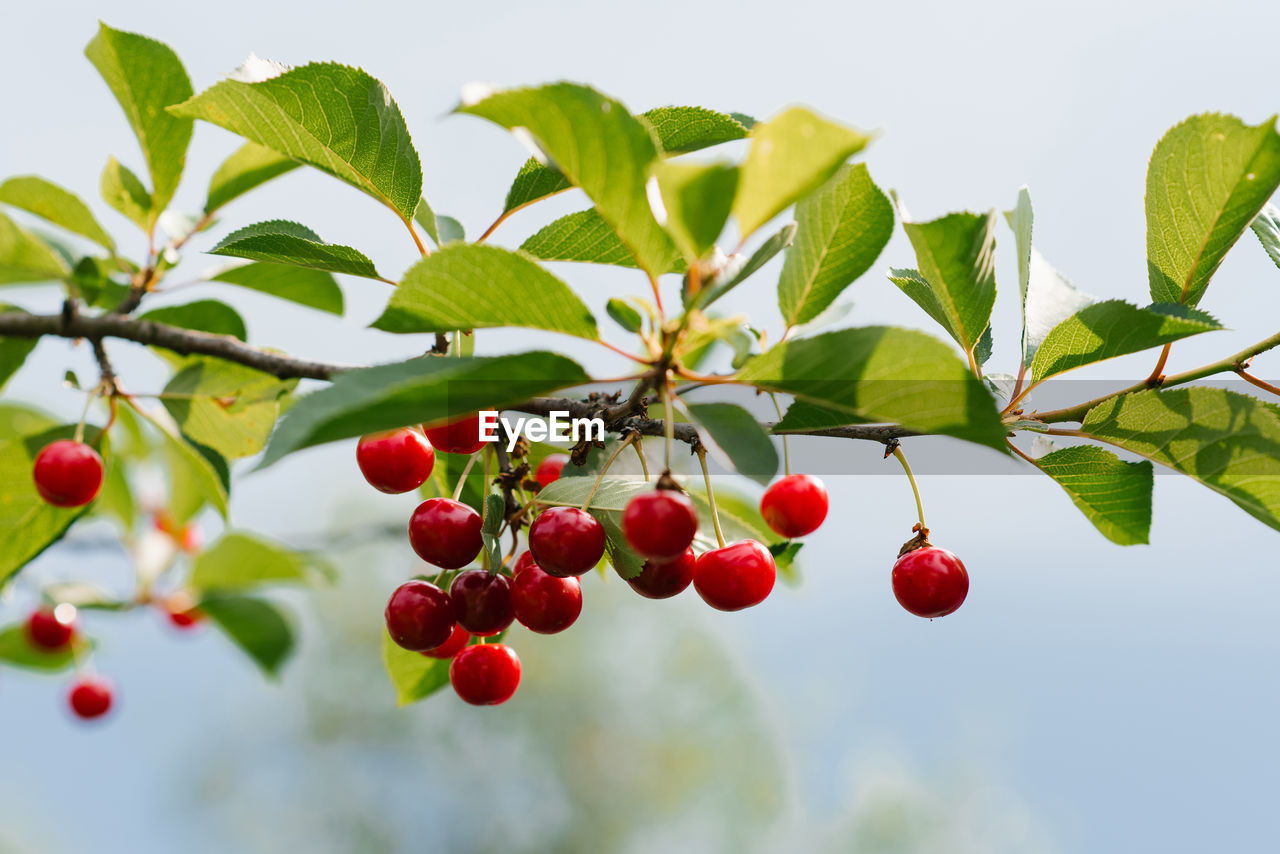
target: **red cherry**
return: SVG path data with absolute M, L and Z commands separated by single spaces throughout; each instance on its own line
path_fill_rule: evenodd
M 26 635 L 32 644 L 42 649 L 50 651 L 59 651 L 70 645 L 75 636 L 75 608 L 69 605 L 58 609 L 43 609 L 33 612 L 29 617 L 26 624 Z
M 534 520 L 529 533 L 529 545 L 533 560 L 548 574 L 559 577 L 580 576 L 597 565 L 604 553 L 606 537 L 603 525 L 588 513 L 575 507 L 556 506 L 545 510 Z
M 83 443 L 70 440 L 58 440 L 48 445 L 40 451 L 34 462 L 33 477 L 37 491 L 47 503 L 60 507 L 78 507 L 89 503 L 97 496 L 103 481 L 104 471 L 102 459 L 94 449 Z
M 450 659 L 458 652 L 469 644 L 472 636 L 468 631 L 459 624 L 455 624 L 452 634 L 443 644 L 421 652 L 422 655 L 439 659 Z
M 564 454 L 552 454 L 543 459 L 537 468 L 533 478 L 544 487 L 559 479 L 565 466 L 569 461 L 569 456 Z
M 518 576 L 525 570 L 536 565 L 532 555 L 529 551 L 524 551 L 517 559 L 514 565 L 513 572 L 513 577 Z
M 796 474 L 783 477 L 768 488 L 762 497 L 760 507 L 761 513 L 769 527 L 783 537 L 792 538 L 804 536 L 813 532 L 821 525 L 828 513 L 828 494 L 821 480 L 810 475 Z
M 965 600 L 969 587 L 969 577 L 963 562 L 954 554 L 947 550 L 931 546 L 926 546 L 906 553 L 898 558 L 892 569 L 892 586 L 898 602 L 909 612 L 920 617 L 933 618 L 948 615 L 957 610 Z
M 423 560 L 442 568 L 456 569 L 466 565 L 476 558 L 483 545 L 481 533 L 482 518 L 472 507 L 455 500 L 437 497 L 428 499 L 417 506 L 411 517 L 408 530 L 410 543 L 415 551 Z
M 448 641 L 454 629 L 453 607 L 449 596 L 434 584 L 420 580 L 411 580 L 399 586 L 390 597 L 384 615 L 387 630 L 392 640 L 402 647 L 414 651 L 430 650 Z
M 482 568 L 461 572 L 454 579 L 449 592 L 453 605 L 453 614 L 456 621 L 474 635 L 485 637 L 495 635 L 507 628 L 516 617 L 511 595 L 511 584 L 508 577 L 499 573 L 490 573 Z
M 623 515 L 622 526 L 627 541 L 636 552 L 644 557 L 664 560 L 677 557 L 689 547 L 697 531 L 698 517 L 691 499 L 682 492 L 672 489 L 657 489 L 638 494 L 629 501 Z
M 162 605 L 170 623 L 178 629 L 189 629 L 197 625 L 203 620 L 204 616 L 195 606 L 193 601 L 189 595 L 180 592 L 172 595 L 165 599 Z
M 626 579 L 628 583 L 638 594 L 651 599 L 665 599 L 675 596 L 687 588 L 694 578 L 696 559 L 692 548 L 687 548 L 684 553 L 669 561 L 646 560 L 638 576 Z
M 364 436 L 358 442 L 356 452 L 358 466 L 367 481 L 379 491 L 391 494 L 398 494 L 417 489 L 427 480 L 433 470 L 435 455 L 430 442 L 415 429 L 403 428 Z
M 100 717 L 108 712 L 112 705 L 113 693 L 110 683 L 100 678 L 92 677 L 83 677 L 72 685 L 68 697 L 70 707 L 76 716 L 88 720 Z
M 548 574 L 530 560 L 518 570 L 512 585 L 511 594 L 517 620 L 531 631 L 542 634 L 554 634 L 564 630 L 575 622 L 582 610 L 582 596 L 580 582 L 576 577 L 562 578 Z
M 480 437 L 479 413 L 446 423 L 429 426 L 423 425 L 423 429 L 428 440 L 437 450 L 459 454 L 472 454 L 484 447 L 485 443 Z
M 504 644 L 478 644 L 469 646 L 455 655 L 450 665 L 449 672 L 451 684 L 460 698 L 471 705 L 497 705 L 505 702 L 514 694 L 520 681 L 521 669 L 519 659 L 511 648 Z
M 769 595 L 775 583 L 776 569 L 773 556 L 765 546 L 757 541 L 748 539 L 706 552 L 697 559 L 693 583 L 700 596 L 712 607 L 724 611 L 736 611 L 759 604 Z

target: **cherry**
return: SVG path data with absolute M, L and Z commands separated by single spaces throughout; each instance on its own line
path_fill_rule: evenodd
M 627 541 L 636 552 L 645 557 L 663 560 L 677 557 L 689 547 L 697 531 L 698 517 L 690 497 L 676 489 L 657 489 L 638 494 L 629 501 L 623 515 L 622 526 Z
M 687 548 L 685 552 L 673 559 L 666 561 L 647 560 L 643 565 L 640 574 L 626 580 L 633 590 L 646 598 L 655 599 L 665 599 L 675 596 L 687 588 L 694 578 L 696 560 L 692 548 Z
M 76 612 L 74 607 L 69 605 L 61 605 L 54 609 L 43 609 L 33 612 L 29 617 L 26 624 L 26 635 L 32 644 L 42 649 L 50 651 L 59 651 L 69 646 L 73 640 L 76 632 L 75 621 Z
M 428 499 L 417 506 L 411 517 L 408 530 L 410 543 L 415 551 L 423 560 L 442 568 L 457 569 L 470 563 L 479 553 L 483 545 L 481 533 L 482 518 L 472 507 L 455 500 L 437 497 Z
M 445 643 L 450 639 L 454 629 L 453 607 L 449 596 L 434 584 L 420 580 L 411 580 L 401 585 L 392 593 L 385 610 L 385 621 L 387 630 L 392 640 L 402 647 L 414 651 L 430 650 Z
M 519 659 L 511 648 L 504 644 L 478 644 L 469 646 L 455 655 L 450 665 L 449 672 L 451 684 L 460 698 L 471 705 L 497 705 L 505 702 L 514 694 L 520 681 L 521 669 Z
M 58 440 L 44 447 L 36 457 L 33 469 L 33 478 L 38 492 L 45 501 L 52 505 L 65 508 L 82 506 L 92 501 L 97 495 L 102 485 L 104 474 L 103 461 L 96 451 L 84 443 L 70 440 Z
M 427 480 L 433 470 L 435 455 L 432 446 L 422 433 L 410 428 L 400 429 L 367 435 L 359 440 L 356 451 L 357 463 L 366 480 L 376 489 L 384 493 L 397 494 L 404 493 L 418 488 Z
M 73 684 L 68 695 L 69 704 L 75 715 L 85 720 L 95 719 L 107 713 L 112 706 L 113 694 L 110 683 L 100 678 L 92 677 L 83 677 Z
M 548 574 L 559 577 L 580 576 L 595 566 L 604 554 L 606 537 L 603 525 L 587 512 L 574 507 L 554 506 L 541 512 L 530 527 L 529 542 L 532 559 Z
M 204 618 L 203 613 L 198 610 L 190 596 L 185 593 L 180 592 L 171 595 L 163 601 L 162 606 L 171 624 L 175 627 L 181 629 L 189 629 L 200 623 Z
M 706 552 L 697 559 L 693 582 L 698 593 L 711 607 L 724 611 L 736 611 L 759 604 L 769 595 L 775 583 L 776 569 L 773 556 L 765 546 L 757 541 L 748 539 Z
M 792 538 L 804 536 L 813 532 L 821 525 L 828 513 L 828 494 L 821 480 L 810 475 L 796 474 L 783 477 L 768 488 L 761 499 L 760 507 L 761 513 L 770 528 L 783 537 Z
M 421 652 L 422 655 L 439 659 L 450 659 L 458 652 L 469 644 L 472 636 L 468 631 L 459 624 L 455 624 L 452 634 L 443 644 Z
M 432 445 L 440 451 L 459 454 L 472 454 L 480 450 L 485 443 L 480 437 L 479 413 L 475 413 L 457 420 L 431 426 L 423 425 L 424 433 Z
M 513 577 L 517 577 L 525 570 L 536 565 L 532 555 L 529 551 L 524 551 L 517 559 L 514 565 L 513 572 Z
M 564 454 L 552 454 L 543 459 L 536 469 L 534 478 L 540 485 L 544 487 L 559 479 L 565 466 L 569 461 L 569 456 Z
M 562 578 L 550 575 L 530 559 L 518 569 L 511 587 L 511 596 L 514 606 L 516 619 L 527 628 L 539 634 L 554 634 L 566 629 L 576 621 L 582 610 L 582 596 L 580 582 L 576 577 Z
M 969 587 L 969 577 L 963 562 L 950 551 L 932 546 L 925 546 L 901 555 L 894 564 L 892 571 L 892 585 L 896 599 L 906 610 L 915 615 L 932 619 L 950 614 L 957 610 L 965 600 Z
M 495 635 L 507 628 L 515 618 L 515 610 L 512 600 L 510 579 L 505 575 L 481 569 L 476 569 L 459 573 L 454 579 L 449 592 L 453 605 L 453 615 L 457 622 L 474 635 L 485 637 Z

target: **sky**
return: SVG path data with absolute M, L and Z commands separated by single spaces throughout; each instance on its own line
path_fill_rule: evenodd
M 917 218 L 1010 206 L 1025 183 L 1036 207 L 1036 247 L 1084 291 L 1143 303 L 1147 297 L 1143 195 L 1146 160 L 1162 132 L 1189 114 L 1224 110 L 1256 124 L 1280 110 L 1273 78 L 1279 8 L 1261 2 L 790 4 L 398 3 L 221 4 L 208 8 L 135 1 L 6 5 L 0 30 L 0 175 L 39 173 L 92 198 L 108 154 L 142 166 L 128 126 L 82 51 L 99 19 L 167 41 L 181 56 L 198 92 L 231 71 L 251 52 L 292 64 L 331 59 L 361 66 L 385 82 L 403 110 L 422 159 L 426 197 L 476 235 L 494 217 L 526 151 L 500 129 L 474 118 L 448 115 L 468 81 L 513 85 L 568 79 L 592 83 L 635 109 L 682 102 L 766 117 L 795 102 L 879 135 L 864 157 L 880 186 L 895 188 Z M 902 613 L 890 595 L 887 572 L 914 511 L 900 475 L 830 477 L 832 520 L 804 548 L 804 583 L 741 615 L 715 615 L 683 599 L 672 613 L 702 631 L 697 642 L 722 652 L 781 758 L 787 809 L 777 828 L 832 827 L 884 793 L 908 791 L 955 850 L 1157 851 L 1252 850 L 1270 836 L 1280 691 L 1267 676 L 1280 649 L 1270 605 L 1280 594 L 1272 532 L 1209 491 L 1177 477 L 1157 477 L 1152 545 L 1120 549 L 1101 538 L 1054 484 L 990 455 L 990 475 L 925 475 L 921 482 L 936 542 L 962 555 L 973 579 L 972 595 L 958 614 L 929 624 Z M 120 713 L 102 729 L 79 730 L 60 713 L 60 685 L 7 672 L 0 679 L 0 727 L 23 736 L 0 754 L 0 827 L 25 827 L 13 850 L 119 851 L 169 849 L 197 829 L 223 839 L 216 799 L 174 795 L 213 763 L 208 745 L 225 745 L 248 775 L 269 773 L 255 728 L 282 734 L 303 719 L 326 653 L 309 650 L 281 686 L 269 686 L 209 634 L 177 640 L 152 620 L 101 620 L 101 663 L 123 687 Z M 239 483 L 232 523 L 300 541 L 342 518 L 399 519 L 405 503 L 368 499 L 345 445 L 307 453 Z M 301 170 L 231 205 L 207 245 L 234 228 L 274 217 L 300 220 L 330 241 L 357 246 L 393 276 L 416 256 L 400 225 L 361 193 Z M 365 331 L 388 295 L 378 283 L 347 279 L 348 316 L 338 320 L 214 285 L 199 294 L 233 302 L 247 319 L 252 343 L 345 363 L 403 359 L 419 342 Z M 1168 369 L 1189 369 L 1275 332 L 1280 275 L 1249 235 L 1226 259 L 1202 305 L 1230 329 L 1177 344 Z M 882 274 L 912 259 L 901 234 L 849 293 L 849 323 L 929 327 L 927 319 Z M 4 394 L 75 417 L 77 397 L 55 386 L 67 367 L 92 375 L 85 349 L 45 340 Z M 490 761 L 514 811 L 539 787 L 526 765 L 481 749 L 438 757 L 440 767 L 395 777 L 428 788 L 448 773 L 483 791 Z M 176 208 L 198 209 L 209 172 L 238 144 L 229 133 L 198 125 Z M 1000 232 L 994 367 L 1016 360 L 1018 317 L 1011 239 Z M 608 373 L 621 364 L 586 344 L 535 332 L 480 334 L 481 353 L 551 346 Z M 413 570 L 393 549 L 379 567 L 354 561 L 343 584 L 376 622 L 378 596 Z M 635 289 L 633 272 L 560 266 L 599 317 L 606 299 Z M 41 577 L 122 573 L 119 559 L 62 548 L 32 568 Z M 731 306 L 778 332 L 773 265 L 735 293 Z M 708 674 L 678 660 L 640 704 L 696 697 Z M 563 197 L 515 216 L 494 237 L 508 247 L 583 200 Z M 138 389 L 164 382 L 158 363 L 129 344 L 111 347 L 118 369 Z M 1154 353 L 1083 370 L 1082 379 L 1117 385 L 1146 375 Z M 433 733 L 473 712 L 443 697 L 430 707 L 400 712 Z M 527 735 L 526 711 L 558 708 L 536 692 L 490 718 Z M 598 592 L 602 612 L 621 622 L 650 602 L 623 601 L 615 584 Z M 415 803 L 372 784 L 387 823 L 405 822 Z M 878 456 L 877 449 L 813 438 L 800 454 Z M 697 792 L 729 791 L 736 771 L 730 751 Z M 47 311 L 57 297 L 28 288 L 6 290 L 6 300 Z M 922 438 L 907 452 L 945 460 L 953 443 Z M 600 751 L 621 748 L 628 736 L 603 719 Z M 304 641 L 323 649 L 327 621 L 311 614 Z M 100 219 L 121 236 L 130 225 L 94 200 Z M 602 673 L 626 676 L 637 661 L 620 653 Z M 478 842 L 438 837 L 447 850 L 487 850 Z M 381 773 L 371 746 L 350 767 Z M 1254 363 L 1262 376 L 1280 376 L 1278 355 Z M 194 273 L 211 263 L 193 248 L 185 262 Z M 358 622 L 361 612 L 331 601 L 329 609 Z M 575 821 L 573 790 L 557 807 Z M 306 781 L 277 770 L 287 791 Z M 608 626 L 587 635 L 608 648 Z M 258 836 L 244 850 L 275 850 Z M 290 812 L 282 827 L 306 824 Z

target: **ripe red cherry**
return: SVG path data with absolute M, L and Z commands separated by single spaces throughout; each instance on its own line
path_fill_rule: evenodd
M 682 492 L 672 489 L 658 489 L 638 494 L 628 502 L 622 521 L 623 532 L 632 549 L 646 558 L 664 560 L 679 556 L 692 544 L 698 525 L 698 518 L 691 499 Z
M 367 481 L 376 489 L 384 493 L 398 494 L 417 489 L 427 480 L 433 470 L 435 455 L 430 442 L 415 429 L 403 428 L 364 436 L 358 441 L 356 453 L 358 466 Z
M 438 450 L 458 454 L 472 454 L 480 450 L 485 443 L 480 437 L 479 413 L 446 423 L 429 426 L 423 425 L 424 432 L 431 445 Z
M 26 635 L 32 644 L 42 649 L 50 651 L 59 651 L 70 645 L 75 635 L 75 608 L 67 604 L 56 609 L 43 609 L 33 612 L 29 617 L 26 624 Z
M 776 569 L 773 556 L 765 546 L 757 541 L 748 539 L 706 552 L 697 559 L 693 583 L 698 593 L 711 607 L 724 611 L 736 611 L 759 604 L 769 595 L 775 583 Z
M 402 647 L 414 651 L 430 650 L 448 641 L 454 629 L 453 607 L 449 596 L 436 585 L 420 580 L 411 580 L 399 586 L 390 597 L 384 613 L 387 630 L 392 640 Z
M 96 497 L 102 485 L 104 473 L 103 461 L 94 449 L 83 443 L 70 440 L 58 440 L 48 445 L 40 451 L 35 460 L 33 470 L 33 479 L 38 492 L 47 503 L 60 507 L 78 507 L 89 503 Z
M 514 565 L 513 572 L 513 577 L 518 576 L 525 570 L 536 565 L 532 555 L 529 551 L 524 551 L 517 559 Z
M 954 554 L 947 550 L 932 546 L 926 546 L 906 553 L 898 558 L 892 569 L 892 586 L 898 602 L 909 612 L 920 617 L 933 618 L 951 614 L 959 608 L 966 598 L 969 587 L 969 577 L 963 562 Z
M 83 719 L 95 719 L 107 713 L 112 706 L 113 694 L 110 683 L 98 677 L 84 677 L 72 685 L 68 696 L 69 704 L 74 714 Z
M 203 620 L 204 616 L 197 608 L 189 595 L 179 592 L 168 597 L 163 601 L 162 606 L 169 621 L 174 627 L 181 629 L 190 629 L 197 625 Z
M 771 485 L 763 495 L 760 506 L 761 513 L 770 528 L 780 535 L 789 538 L 801 537 L 813 532 L 821 525 L 828 513 L 828 494 L 821 480 L 809 475 L 797 474 L 786 476 Z
M 687 588 L 694 578 L 696 559 L 692 549 L 688 548 L 685 552 L 673 559 L 666 561 L 647 560 L 638 575 L 626 580 L 632 589 L 644 597 L 652 599 L 665 599 L 675 596 Z
M 516 617 L 512 600 L 510 579 L 506 575 L 475 569 L 460 573 L 454 579 L 448 595 L 453 604 L 453 615 L 457 622 L 474 635 L 485 637 L 495 635 L 507 628 Z
M 454 629 L 448 640 L 442 644 L 427 650 L 423 650 L 421 654 L 432 658 L 443 659 L 450 659 L 458 652 L 469 644 L 472 636 L 468 631 L 459 624 L 455 624 Z
M 584 510 L 572 507 L 556 506 L 545 510 L 534 520 L 529 533 L 529 542 L 532 559 L 548 574 L 559 577 L 580 576 L 594 567 L 604 554 L 606 535 L 601 523 Z
M 569 627 L 576 621 L 582 610 L 582 596 L 580 582 L 576 577 L 562 578 L 548 574 L 530 560 L 518 570 L 511 587 L 511 595 L 517 620 L 531 631 L 542 634 L 555 634 Z
M 415 551 L 423 560 L 442 568 L 455 569 L 465 566 L 477 557 L 483 545 L 481 533 L 482 518 L 472 507 L 455 500 L 437 497 L 428 499 L 419 505 L 411 516 L 408 530 L 410 543 Z
M 469 646 L 454 656 L 449 669 L 450 681 L 457 695 L 466 702 L 473 705 L 498 705 L 508 700 L 515 692 L 520 681 L 521 669 L 519 659 L 511 648 L 504 644 L 478 644 Z
M 565 466 L 569 461 L 569 456 L 564 454 L 552 454 L 543 459 L 537 468 L 533 478 L 544 487 L 559 479 Z

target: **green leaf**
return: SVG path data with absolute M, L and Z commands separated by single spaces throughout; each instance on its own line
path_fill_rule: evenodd
M 1041 346 L 1050 332 L 1070 317 L 1099 302 L 1096 298 L 1078 289 L 1044 259 L 1038 251 L 1032 249 L 1030 255 L 1028 288 L 1024 304 L 1024 330 L 1022 340 L 1024 367 L 1030 369 Z
M 831 305 L 844 289 L 869 269 L 892 235 L 894 220 L 892 204 L 872 181 L 864 164 L 842 166 L 835 176 L 816 192 L 800 201 L 796 206 L 797 238 L 787 253 L 778 286 L 779 305 L 789 327 L 810 321 Z
M 330 571 L 310 555 L 244 532 L 231 531 L 223 534 L 212 546 L 195 557 L 189 583 L 204 594 L 246 590 L 264 584 L 283 582 L 307 583 Z
M 1022 349 L 1024 365 L 1029 365 L 1030 358 L 1027 354 L 1026 338 L 1027 316 L 1026 307 L 1031 276 L 1030 272 L 1034 218 L 1034 214 L 1028 187 L 1024 185 L 1019 189 L 1017 201 L 1014 208 L 1004 213 L 1006 221 L 1014 234 L 1017 257 L 1018 275 L 1023 323 L 1023 338 Z
M 640 313 L 631 305 L 623 300 L 616 298 L 610 298 L 606 305 L 606 310 L 610 317 L 625 330 L 632 333 L 638 333 L 643 325 L 643 319 Z
M 43 432 L 58 426 L 58 421 L 48 414 L 33 407 L 10 402 L 0 401 L 0 441 Z
M 792 223 L 785 226 L 762 244 L 755 251 L 741 266 L 731 265 L 710 281 L 706 283 L 696 294 L 686 295 L 686 308 L 704 309 L 721 298 L 756 272 L 778 254 L 791 245 L 797 231 L 796 225 Z
M 542 260 L 593 263 L 636 268 L 637 263 L 634 256 L 609 223 L 604 220 L 595 207 L 563 216 L 553 221 L 525 240 L 519 250 Z M 665 272 L 683 272 L 687 266 L 677 254 Z
M 140 315 L 139 319 L 214 334 L 231 336 L 243 341 L 247 339 L 246 327 L 242 317 L 230 306 L 217 300 L 198 300 L 186 304 L 158 308 Z
M 268 446 L 261 466 L 270 465 L 286 455 L 311 446 L 412 424 L 437 422 L 482 409 L 506 407 L 532 397 L 590 382 L 580 365 L 556 353 L 530 352 L 492 357 L 422 357 L 405 362 L 343 372 L 328 387 L 301 398 L 282 419 Z
M 1088 306 L 1053 328 L 1038 348 L 1031 369 L 1032 383 L 1038 383 L 1050 377 L 1081 366 L 1155 347 L 1193 335 L 1222 328 L 1215 319 L 1205 313 L 1176 304 L 1158 304 L 1142 309 L 1120 300 L 1109 300 Z
M 32 282 L 55 281 L 62 279 L 68 274 L 68 267 L 48 244 L 19 226 L 4 214 L 0 212 L 0 285 Z
M 953 337 L 966 353 L 973 351 L 989 324 L 996 293 L 994 269 L 995 211 L 986 214 L 956 213 L 925 223 L 904 222 L 904 228 L 914 247 L 920 272 L 892 270 L 890 278 Z
M 746 409 L 730 403 L 688 404 L 687 409 L 709 449 L 715 452 L 722 465 L 728 460 L 729 468 L 765 485 L 776 475 L 779 461 L 777 451 L 770 437 Z
M 153 206 L 152 198 L 138 177 L 114 157 L 110 157 L 101 177 L 100 189 L 103 199 L 114 209 L 132 221 L 145 231 L 149 231 L 158 215 Z
M 199 502 L 208 501 L 226 520 L 228 513 L 228 478 L 224 463 L 220 464 L 182 435 L 167 413 L 154 413 L 136 406 L 135 411 L 159 430 L 163 438 L 171 483 L 175 485 L 181 484 L 191 495 L 198 496 Z M 195 513 L 192 505 L 196 503 L 188 498 L 184 508 L 171 507 L 170 511 L 179 523 L 187 521 Z
M 504 213 L 510 213 L 543 199 L 572 188 L 569 180 L 556 169 L 543 164 L 536 158 L 530 157 L 522 166 L 515 178 L 504 202 Z
M 471 244 L 451 244 L 417 262 L 405 274 L 385 310 L 372 326 L 388 332 L 411 333 L 514 326 L 545 329 L 594 340 L 598 335 L 595 322 L 587 308 L 566 284 L 523 254 L 491 246 Z
M 1280 209 L 1268 203 L 1254 220 L 1251 227 L 1268 255 L 1276 265 L 1280 268 Z
M 75 662 L 75 652 L 72 645 L 53 651 L 38 647 L 31 643 L 27 636 L 24 625 L 12 625 L 0 630 L 0 662 L 23 669 L 49 673 L 59 672 L 71 668 Z
M 404 649 L 394 642 L 383 628 L 382 657 L 387 674 L 396 694 L 397 707 L 402 707 L 422 700 L 449 684 L 450 659 L 436 659 L 417 652 Z M 501 640 L 501 635 L 487 640 L 494 642 Z M 477 643 L 479 639 L 473 637 L 470 643 Z
M 1280 530 L 1280 413 L 1273 407 L 1248 396 L 1218 388 L 1194 387 L 1146 391 L 1123 395 L 1096 406 L 1087 413 L 1080 429 L 1084 434 L 1132 452 L 1190 476 L 1223 495 L 1268 526 Z
M 151 209 L 157 215 L 167 207 L 177 188 L 183 171 L 187 149 L 193 132 L 193 123 L 186 118 L 170 114 L 165 108 L 189 99 L 194 91 L 181 61 L 168 46 L 146 37 L 113 29 L 101 23 L 99 31 L 86 47 L 85 54 L 97 69 L 123 109 L 142 149 L 152 179 L 153 191 Z
M 1197 305 L 1227 251 L 1237 241 L 1280 184 L 1280 138 L 1273 117 L 1258 126 L 1248 126 L 1232 115 L 1202 114 L 1188 118 L 1167 132 L 1157 145 L 1150 160 L 1146 184 L 1147 256 L 1152 302 Z
M 272 220 L 244 227 L 223 238 L 209 253 L 352 275 L 384 281 L 368 257 L 349 246 L 324 243 L 316 233 L 298 223 L 282 220 Z
M 0 184 L 0 203 L 8 204 L 40 217 L 73 233 L 86 237 L 109 250 L 114 250 L 115 243 L 97 221 L 86 204 L 72 193 L 57 185 L 38 176 L 29 175 L 11 178 Z
M 1126 462 L 1110 452 L 1094 446 L 1082 445 L 1053 451 L 1036 460 L 1034 464 L 1062 486 L 1073 502 L 1106 538 L 1120 545 L 1148 544 L 1152 510 L 1153 468 L 1150 462 Z
M 102 487 L 92 509 L 93 515 L 115 519 L 120 525 L 121 531 L 126 534 L 132 534 L 139 517 L 139 508 L 129 481 L 122 455 L 117 453 L 112 465 L 106 468 Z
M 398 213 L 402 220 L 409 224 L 421 197 L 422 183 L 421 165 L 400 110 L 383 84 L 363 71 L 334 63 L 312 63 L 253 84 L 227 79 L 169 110 L 177 116 L 208 121 L 286 156 L 311 165 L 362 190 Z
M 598 210 L 632 252 L 640 267 L 655 277 L 668 269 L 677 250 L 664 230 L 657 223 L 647 202 L 646 185 L 650 167 L 660 153 L 653 132 L 645 122 L 631 115 L 621 103 L 587 87 L 568 83 L 560 83 L 534 88 L 514 89 L 495 93 L 477 103 L 459 106 L 458 110 L 485 118 L 509 129 L 524 127 L 564 176 L 574 185 L 582 188 Z
M 482 518 L 482 539 L 486 556 L 485 566 L 492 571 L 501 565 L 502 559 L 501 543 L 499 536 L 505 517 L 506 507 L 504 497 L 491 493 L 485 496 Z
M 21 338 L 0 336 L 0 390 L 24 363 L 26 359 L 39 342 L 39 338 Z M 27 314 L 24 310 L 15 306 L 0 303 L 0 312 Z
M 738 166 L 722 162 L 698 164 L 659 161 L 653 169 L 664 214 L 659 218 L 688 262 L 693 262 L 705 256 L 715 244 L 727 221 L 739 178 Z M 651 207 L 655 201 L 650 197 Z
M 775 432 L 783 433 L 827 429 L 855 424 L 867 423 L 867 419 L 855 416 L 843 411 L 830 409 L 802 400 L 796 400 L 788 408 L 782 419 L 775 425 Z
M 280 398 L 296 387 L 296 381 L 283 382 L 271 375 L 219 359 L 194 358 L 165 385 L 164 394 L 175 396 L 161 401 L 177 423 L 183 435 L 214 450 L 227 459 L 235 459 L 255 454 L 264 447 L 280 411 Z
M 895 423 L 912 430 L 947 434 L 1004 451 L 1006 431 L 991 395 L 945 344 L 920 332 L 888 327 L 864 327 L 835 331 L 779 344 L 748 362 L 737 376 L 738 381 L 773 391 L 792 393 L 799 399 L 870 422 Z
M 218 595 L 202 598 L 199 603 L 199 610 L 222 629 L 233 642 L 249 655 L 268 677 L 277 678 L 281 668 L 292 653 L 295 645 L 293 628 L 290 621 L 278 607 L 263 600 L 245 596 Z
M 267 262 L 256 262 L 237 266 L 223 270 L 211 276 L 209 280 L 233 284 L 333 314 L 340 315 L 344 312 L 344 298 L 341 289 L 331 274 L 321 270 Z
M 226 159 L 214 173 L 211 179 L 204 208 L 206 215 L 211 214 L 231 201 L 265 183 L 299 167 L 301 163 L 254 142 L 246 142 Z
M 829 121 L 804 108 L 792 107 L 766 122 L 751 128 L 751 145 L 743 165 L 733 212 L 744 239 L 787 207 L 816 189 L 830 178 L 848 158 L 865 147 L 870 137 Z
M 437 229 L 439 236 L 439 246 L 454 242 L 464 242 L 466 238 L 464 225 L 454 217 L 440 214 L 436 214 Z

